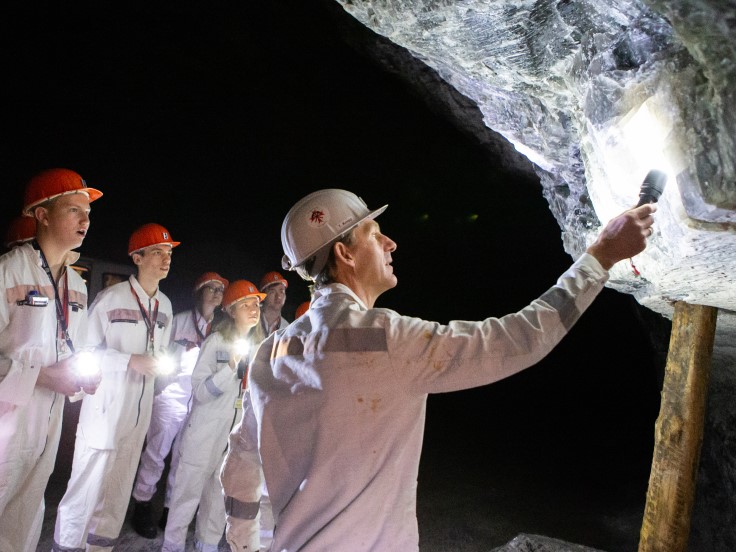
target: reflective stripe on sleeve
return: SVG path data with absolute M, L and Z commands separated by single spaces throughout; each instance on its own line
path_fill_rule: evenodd
M 223 394 L 223 391 L 216 386 L 212 381 L 212 377 L 208 377 L 204 383 L 205 387 L 213 396 L 218 397 Z
M 256 518 L 259 510 L 259 502 L 242 502 L 230 496 L 225 496 L 225 502 L 226 514 L 237 519 L 246 519 L 251 520 Z
M 317 348 L 322 352 L 330 353 L 335 352 L 384 352 L 388 350 L 385 332 L 383 328 L 336 328 L 328 332 L 325 339 L 315 341 L 320 344 Z M 292 337 L 278 342 L 274 357 L 293 356 L 314 353 L 316 349 L 312 343 L 305 351 L 303 341 L 297 337 Z
M 555 286 L 546 291 L 539 299 L 554 308 L 559 313 L 560 321 L 568 332 L 580 317 L 581 313 L 575 304 L 575 298 L 569 292 L 562 288 Z

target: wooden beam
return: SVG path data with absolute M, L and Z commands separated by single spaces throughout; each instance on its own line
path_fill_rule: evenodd
M 687 548 L 703 433 L 710 366 L 716 326 L 717 308 L 677 302 L 674 309 L 671 337 L 664 378 L 659 415 L 655 427 L 655 443 L 638 552 L 685 552 Z

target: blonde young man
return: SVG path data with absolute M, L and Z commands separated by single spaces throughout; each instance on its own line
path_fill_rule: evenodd
M 192 392 L 191 376 L 202 344 L 211 331 L 217 310 L 222 304 L 224 291 L 229 281 L 215 272 L 204 272 L 195 282 L 193 289 L 195 304 L 192 308 L 178 313 L 174 316 L 172 325 L 170 351 L 178 368 L 172 378 L 157 378 L 157 389 L 160 380 L 163 387 L 154 397 L 151 421 L 132 493 L 135 503 L 132 524 L 135 531 L 141 536 L 151 539 L 156 537 L 157 530 L 151 502 L 164 469 L 166 458 L 171 450 L 175 439 L 180 432 L 189 409 Z M 174 460 L 177 456 L 173 455 L 166 483 L 164 509 L 158 524 L 161 529 L 165 528 L 170 500 L 177 464 Z
M 23 213 L 34 220 L 36 239 L 17 246 L 0 258 L 0 287 L 3 299 L 0 303 L 0 552 L 35 551 L 40 535 L 44 512 L 44 492 L 54 465 L 61 432 L 64 396 L 75 395 L 83 386 L 88 393 L 94 393 L 99 378 L 82 381 L 75 371 L 76 350 L 84 343 L 87 320 L 87 290 L 82 278 L 69 266 L 80 257 L 73 250 L 82 244 L 90 225 L 90 203 L 103 195 L 100 191 L 87 187 L 80 175 L 73 171 L 59 168 L 44 171 L 30 180 L 25 191 Z
M 151 223 L 142 226 L 133 232 L 129 241 L 128 252 L 138 271 L 127 280 L 103 289 L 90 306 L 87 345 L 94 348 L 100 359 L 102 380 L 96 394 L 84 398 L 80 413 L 70 482 L 57 510 L 53 551 L 85 550 L 90 551 L 111 550 L 117 541 L 127 510 L 136 469 L 150 420 L 155 378 L 162 371 L 162 360 L 169 343 L 173 315 L 171 302 L 159 288 L 159 284 L 169 273 L 173 248 L 179 245 L 162 225 Z
M 272 549 L 281 552 L 399 550 L 406 552 L 417 551 L 419 538 L 416 514 L 416 487 L 428 394 L 471 388 L 495 382 L 535 364 L 555 347 L 602 289 L 612 264 L 640 253 L 652 231 L 654 205 L 646 205 L 627 211 L 610 222 L 588 249 L 548 291 L 517 313 L 476 322 L 454 321 L 446 325 L 405 316 L 374 305 L 380 295 L 398 284 L 391 262 L 397 244 L 384 234 L 375 220 L 387 206 L 371 211 L 359 197 L 345 190 L 327 189 L 308 195 L 293 206 L 282 224 L 283 267 L 297 270 L 304 279 L 314 282 L 315 288 L 310 309 L 287 328 L 273 334 L 263 342 L 251 364 L 248 383 L 258 428 L 258 442 L 276 523 Z

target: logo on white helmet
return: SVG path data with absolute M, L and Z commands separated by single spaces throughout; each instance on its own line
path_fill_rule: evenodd
M 330 215 L 329 210 L 323 207 L 319 207 L 317 208 L 313 208 L 310 213 L 308 219 L 308 223 L 310 227 L 314 228 L 318 228 L 323 226 L 328 223 L 330 219 Z

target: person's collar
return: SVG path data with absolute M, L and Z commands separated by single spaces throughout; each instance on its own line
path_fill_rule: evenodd
M 214 317 L 214 312 L 210 315 L 209 319 L 204 316 L 195 306 L 194 311 L 197 322 L 200 325 L 205 326 L 213 321 Z
M 134 274 L 129 277 L 131 285 L 140 298 L 150 299 L 148 294 L 143 288 Z M 157 288 L 155 292 L 150 298 L 151 299 L 159 299 L 160 288 Z
M 62 262 L 63 265 L 66 266 L 72 265 L 78 261 L 81 255 L 79 252 L 72 250 L 65 252 Z M 35 239 L 30 241 L 18 247 L 24 247 L 31 250 L 38 256 L 39 260 L 39 266 L 41 262 L 40 257 L 40 246 Z
M 361 306 L 364 310 L 368 310 L 367 307 L 361 299 L 354 293 L 352 289 L 345 285 L 340 283 L 332 283 L 315 289 L 312 301 L 315 302 L 318 298 L 336 294 L 347 294 Z
M 79 259 L 81 255 L 79 252 L 75 251 L 71 251 L 67 252 L 64 259 L 64 264 L 68 266 L 73 264 L 77 262 Z

